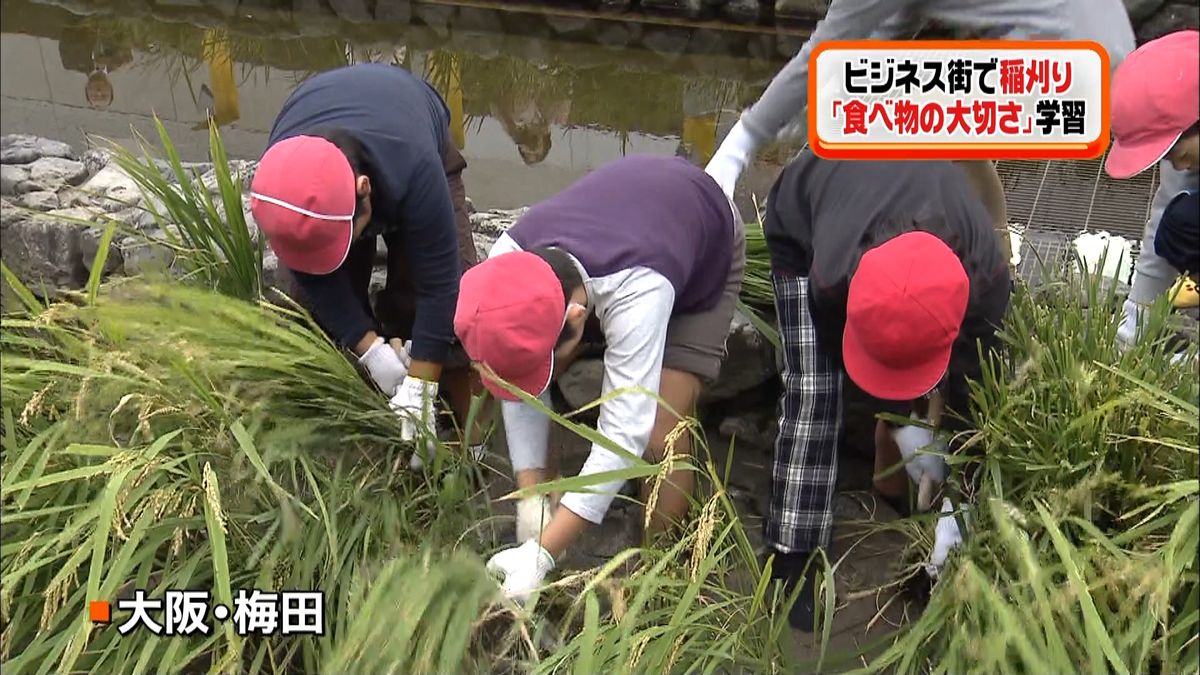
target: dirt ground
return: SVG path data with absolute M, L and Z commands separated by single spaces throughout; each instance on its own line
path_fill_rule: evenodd
M 835 564 L 835 585 L 838 604 L 833 623 L 828 659 L 840 653 L 854 652 L 894 631 L 908 617 L 920 611 L 913 597 L 892 588 L 874 592 L 897 578 L 905 539 L 895 531 L 864 535 L 862 521 L 888 522 L 898 517 L 889 506 L 876 500 L 871 493 L 872 422 L 870 414 L 852 391 L 847 398 L 847 427 L 839 460 L 839 492 L 835 504 L 835 541 L 829 552 L 831 564 Z M 761 549 L 761 530 L 769 493 L 771 448 L 760 435 L 756 444 L 743 440 L 736 441 L 729 488 L 753 541 Z M 579 569 L 599 565 L 621 550 L 640 544 L 641 510 L 617 500 L 603 524 L 590 529 L 559 564 L 560 569 Z M 503 432 L 499 428 L 489 450 L 489 491 L 501 541 L 514 540 L 514 503 L 496 499 L 516 488 L 509 472 Z M 575 475 L 590 449 L 583 439 L 558 429 L 551 440 L 561 442 L 563 476 Z M 799 672 L 812 672 L 819 656 L 819 635 L 794 631 L 797 662 L 809 665 Z M 714 428 L 706 432 L 715 464 L 723 467 L 731 443 Z M 824 671 L 848 669 L 861 663 L 828 664 Z

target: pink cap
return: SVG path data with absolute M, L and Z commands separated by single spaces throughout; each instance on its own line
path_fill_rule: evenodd
M 281 262 L 291 270 L 318 275 L 329 274 L 339 268 L 347 256 L 353 237 L 353 218 L 357 201 L 354 172 L 342 151 L 326 139 L 309 136 L 296 136 L 277 142 L 269 148 L 260 160 L 251 185 L 250 206 L 255 220 Z
M 471 361 L 486 365 L 500 378 L 532 396 L 538 396 L 548 387 L 553 370 L 553 352 L 565 322 L 566 306 L 561 282 L 545 260 L 529 252 L 511 252 L 487 259 L 466 271 L 461 278 L 454 327 L 457 336 Z M 520 400 L 487 376 L 482 381 L 493 395 L 502 400 Z
M 1114 178 L 1128 178 L 1149 168 L 1166 156 L 1183 132 L 1200 120 L 1200 88 L 1198 82 L 1200 55 L 1200 32 L 1192 29 L 1172 33 L 1146 43 L 1128 55 L 1115 72 L 1112 80 L 1111 124 L 1114 140 L 1105 164 L 1106 171 Z
M 900 235 L 866 252 L 862 257 L 849 285 L 846 323 L 843 336 L 843 360 L 847 374 L 867 394 L 885 400 L 912 400 L 931 390 L 945 373 L 968 305 L 970 282 L 961 260 L 941 239 L 929 233 L 917 231 Z

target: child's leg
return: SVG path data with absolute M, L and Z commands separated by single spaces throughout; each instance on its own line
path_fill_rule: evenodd
M 648 535 L 662 531 L 675 524 L 686 515 L 695 481 L 694 471 L 674 470 L 668 474 L 660 487 L 656 505 L 649 524 Z M 698 398 L 701 387 L 701 380 L 691 373 L 665 368 L 661 372 L 659 395 L 670 408 L 685 416 L 691 414 Z M 648 461 L 658 462 L 664 459 L 668 449 L 666 440 L 682 419 L 660 404 L 657 413 L 646 455 Z M 692 452 L 691 433 L 685 430 L 672 440 L 671 453 L 677 458 L 690 457 Z M 644 503 L 649 499 L 654 481 L 653 477 L 643 484 L 642 497 Z
M 875 435 L 875 459 L 874 472 L 876 477 L 874 481 L 874 488 L 894 507 L 900 505 L 901 501 L 907 497 L 909 480 L 906 471 L 902 468 L 898 468 L 889 475 L 883 478 L 878 477 L 887 470 L 896 468 L 903 458 L 892 436 L 890 427 L 882 420 L 877 420 Z
M 454 417 L 454 421 L 464 436 L 463 441 L 466 446 L 475 446 L 484 442 L 487 426 L 492 421 L 495 405 L 491 399 L 486 400 L 478 410 L 471 429 L 464 429 L 468 419 L 473 398 L 481 394 L 483 390 L 478 374 L 468 367 L 454 367 L 443 370 L 440 387 Z

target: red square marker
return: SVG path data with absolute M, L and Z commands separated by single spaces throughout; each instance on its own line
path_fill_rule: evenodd
M 89 604 L 89 613 L 90 619 L 93 623 L 108 624 L 111 622 L 111 607 L 109 601 L 91 601 Z

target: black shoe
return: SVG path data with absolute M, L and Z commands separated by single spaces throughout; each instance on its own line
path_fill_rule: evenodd
M 789 624 L 794 628 L 809 633 L 813 632 L 815 609 L 814 591 L 816 574 L 813 565 L 805 572 L 805 568 L 811 556 L 810 552 L 782 553 L 776 552 L 772 569 L 771 578 L 784 580 L 785 592 L 789 598 L 798 584 L 801 588 L 800 592 L 789 612 Z

